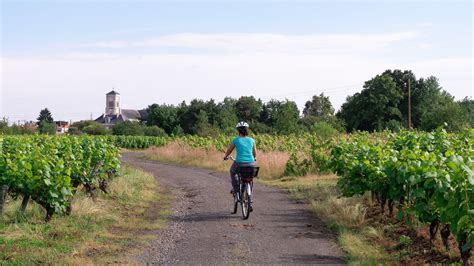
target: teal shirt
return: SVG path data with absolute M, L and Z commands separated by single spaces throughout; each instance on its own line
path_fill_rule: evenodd
M 236 150 L 236 162 L 241 163 L 250 163 L 255 162 L 255 159 L 253 155 L 253 147 L 255 143 L 255 139 L 248 137 L 240 137 L 240 136 L 233 139 L 232 142 L 235 146 Z

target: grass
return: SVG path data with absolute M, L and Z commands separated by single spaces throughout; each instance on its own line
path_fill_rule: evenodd
M 257 162 L 260 167 L 261 178 L 259 182 L 285 190 L 297 200 L 307 201 L 317 216 L 325 221 L 328 226 L 338 233 L 338 241 L 341 246 L 348 254 L 351 264 L 360 264 L 369 265 L 385 263 L 392 261 L 390 256 L 379 243 L 383 240 L 383 233 L 381 228 L 371 227 L 366 220 L 366 208 L 364 204 L 364 197 L 340 198 L 336 187 L 337 177 L 331 174 L 319 175 L 312 174 L 302 177 L 282 177 L 288 158 L 288 154 L 281 152 L 259 152 Z M 171 143 L 163 147 L 151 148 L 145 151 L 145 157 L 149 159 L 171 162 L 210 169 L 225 172 L 229 171 L 230 163 L 222 163 L 223 154 L 215 150 L 197 149 L 175 143 Z
M 21 200 L 11 200 L 7 204 L 5 212 L 0 221 L 0 264 L 9 264 L 13 265 L 24 264 L 93 264 L 124 263 L 131 264 L 138 263 L 132 258 L 140 251 L 133 248 L 138 243 L 154 237 L 153 231 L 165 227 L 170 197 L 156 191 L 161 191 L 153 176 L 134 168 L 124 167 L 121 175 L 115 178 L 109 185 L 109 194 L 100 193 L 94 201 L 80 191 L 75 197 L 73 204 L 73 212 L 71 216 L 63 216 L 57 215 L 48 223 L 44 222 L 44 210 L 31 201 L 25 213 L 19 215 L 18 211 Z

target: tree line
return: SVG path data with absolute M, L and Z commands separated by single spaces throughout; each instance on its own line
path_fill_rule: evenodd
M 388 70 L 365 82 L 361 91 L 348 97 L 337 114 L 328 97 L 322 93 L 309 99 L 301 112 L 295 102 L 290 100 L 272 100 L 265 102 L 252 96 L 243 96 L 237 99 L 228 97 L 221 101 L 195 99 L 188 103 L 184 101 L 178 105 L 152 104 L 146 108 L 147 116 L 140 122 L 125 122 L 116 124 L 110 131 L 95 121 L 82 121 L 74 123 L 70 129 L 70 134 L 79 134 L 83 133 L 95 135 L 113 134 L 118 135 L 142 135 L 155 136 L 188 134 L 206 136 L 214 136 L 220 134 L 234 134 L 237 121 L 247 121 L 251 126 L 251 130 L 256 133 L 281 134 L 290 134 L 306 131 L 328 134 L 336 132 L 398 130 L 411 127 L 419 130 L 430 131 L 444 125 L 448 131 L 455 132 L 474 125 L 474 100 L 467 98 L 457 101 L 441 87 L 436 77 L 416 78 L 412 71 Z M 41 111 L 38 121 L 41 134 L 53 132 L 51 115 L 47 109 Z M 5 131 L 5 125 L 0 122 L 0 132 Z M 409 112 L 409 102 L 411 102 L 411 112 Z

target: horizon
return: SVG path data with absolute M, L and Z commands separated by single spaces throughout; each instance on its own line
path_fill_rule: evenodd
M 296 2 L 276 1 L 232 1 L 224 3 L 217 1 L 153 1 L 112 3 L 108 1 L 39 1 L 1 1 L 1 66 L 0 117 L 7 117 L 12 121 L 36 119 L 41 109 L 48 108 L 56 120 L 77 121 L 98 118 L 105 110 L 105 94 L 114 88 L 122 95 L 122 109 L 144 109 L 151 104 L 176 104 L 194 99 L 222 101 L 224 97 L 252 96 L 265 102 L 271 99 L 296 101 L 301 113 L 305 102 L 322 93 L 329 97 L 335 109 L 339 109 L 346 97 L 362 90 L 363 83 L 388 69 L 412 70 L 418 79 L 436 75 L 442 88 L 459 100 L 473 96 L 473 22 L 471 1 L 408 2 L 404 1 L 300 1 Z

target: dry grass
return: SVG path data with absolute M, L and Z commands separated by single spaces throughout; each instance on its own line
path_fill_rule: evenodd
M 223 160 L 224 154 L 214 149 L 198 149 L 176 143 L 171 143 L 165 146 L 148 148 L 145 152 L 147 158 L 151 159 L 177 163 L 185 165 L 200 167 L 218 171 L 227 172 L 230 167 L 230 162 L 224 162 Z M 287 153 L 283 152 L 259 152 L 257 157 L 258 159 L 257 163 L 260 168 L 260 177 L 266 179 L 273 179 L 281 177 L 285 169 L 286 163 L 289 157 Z
M 311 200 L 311 204 L 316 213 L 330 220 L 337 221 L 339 225 L 348 228 L 353 228 L 355 229 L 360 228 L 365 225 L 366 221 L 365 219 L 366 215 L 366 208 L 359 198 L 356 197 L 352 198 L 338 197 L 337 194 L 331 192 L 332 187 L 326 187 L 325 189 L 329 191 L 324 191 L 320 194 L 328 196 L 322 200 Z M 327 194 L 324 192 L 329 192 Z
M 97 199 L 93 200 L 80 191 L 73 200 L 73 214 L 69 216 L 54 216 L 50 223 L 43 223 L 44 209 L 31 201 L 24 216 L 17 213 L 21 200 L 9 201 L 4 215 L 0 221 L 0 264 L 67 264 L 82 265 L 120 263 L 130 264 L 137 263 L 127 257 L 134 258 L 133 254 L 140 251 L 131 247 L 136 243 L 150 238 L 151 230 L 159 229 L 165 226 L 169 201 L 168 196 L 159 193 L 160 189 L 153 176 L 132 168 L 124 167 L 122 175 L 114 179 L 110 184 L 108 194 L 100 193 Z M 152 205 L 155 215 L 150 215 L 148 211 Z
M 362 265 L 374 265 L 387 264 L 388 259 L 386 254 L 384 250 L 379 246 L 372 244 L 370 240 L 353 231 L 346 230 L 341 232 L 338 238 L 339 241 L 344 248 L 346 252 L 351 255 L 351 264 Z

